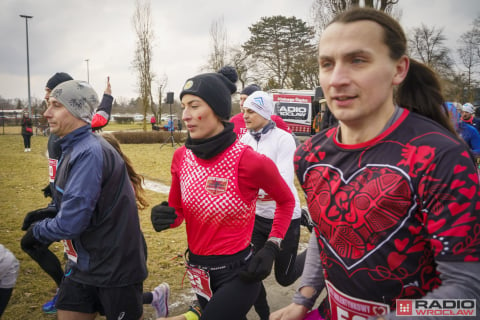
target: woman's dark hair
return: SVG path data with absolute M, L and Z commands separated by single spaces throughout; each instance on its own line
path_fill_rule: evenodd
M 397 87 L 395 94 L 395 103 L 404 108 L 420 114 L 429 118 L 435 121 L 455 134 L 455 131 L 448 117 L 448 113 L 443 106 L 444 100 L 439 80 L 435 72 L 425 65 L 410 58 L 410 66 L 406 77 L 402 83 Z M 372 8 L 366 8 L 354 7 L 336 16 L 330 23 L 350 23 L 360 21 L 371 21 L 376 23 L 381 26 L 384 32 L 384 36 L 383 40 L 385 44 L 389 49 L 389 55 L 392 60 L 397 60 L 407 53 L 407 40 L 402 28 L 398 22 L 386 13 Z
M 137 206 L 140 210 L 146 208 L 149 204 L 146 198 L 145 191 L 143 187 L 144 177 L 136 172 L 130 159 L 125 155 L 121 149 L 119 141 L 111 134 L 107 133 L 102 133 L 102 137 L 118 152 L 123 159 L 125 163 L 130 180 L 134 189 L 136 200 Z

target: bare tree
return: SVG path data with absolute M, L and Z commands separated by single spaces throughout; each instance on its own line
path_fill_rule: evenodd
M 466 32 L 461 36 L 459 40 L 460 46 L 457 50 L 461 62 L 462 62 L 465 72 L 464 74 L 466 79 L 466 101 L 473 101 L 473 89 L 476 83 L 475 79 L 475 75 L 477 74 L 480 63 L 480 56 L 477 54 L 479 46 L 475 42 L 475 38 L 474 29 Z
M 411 56 L 420 60 L 443 76 L 448 76 L 452 71 L 453 61 L 450 55 L 450 51 L 444 44 L 446 38 L 443 33 L 443 28 L 439 29 L 435 27 L 430 28 L 422 23 L 421 27 L 416 27 L 410 32 L 408 41 L 410 54 Z
M 462 34 L 457 42 L 459 45 L 457 52 L 464 69 L 463 75 L 465 84 L 462 91 L 465 95 L 462 100 L 465 101 L 474 101 L 474 89 L 478 84 L 478 78 L 477 76 L 479 72 L 480 62 L 480 16 L 475 19 L 472 25 L 471 29 Z
M 240 44 L 235 46 L 231 46 L 229 50 L 229 59 L 227 64 L 233 67 L 237 70 L 238 78 L 239 83 L 240 81 L 240 90 L 246 86 L 252 83 L 256 83 L 258 81 L 258 77 L 254 77 L 257 73 L 257 64 L 255 60 L 244 51 Z
M 362 1 L 358 0 L 314 0 L 312 7 L 312 16 L 317 34 L 319 35 L 331 20 L 338 14 L 352 7 L 362 5 Z M 401 11 L 395 6 L 399 0 L 363 0 L 363 6 L 377 9 L 388 13 L 397 18 L 401 17 Z
M 145 2 L 140 2 L 143 0 L 136 0 L 135 11 L 132 20 L 137 38 L 137 43 L 133 64 L 138 73 L 138 82 L 141 99 L 144 118 L 143 123 L 143 130 L 146 131 L 147 111 L 150 110 L 153 102 L 151 91 L 154 75 L 151 70 L 152 54 L 152 44 L 154 36 L 152 27 L 150 3 L 149 0 L 144 0 Z
M 209 55 L 208 62 L 204 69 L 207 71 L 217 71 L 221 69 L 226 64 L 227 58 L 228 41 L 226 28 L 225 28 L 223 16 L 220 18 L 212 22 L 210 28 L 210 35 L 212 43 L 211 51 Z
M 478 15 L 474 21 L 472 30 L 473 30 L 475 36 L 474 38 L 474 42 L 476 45 L 476 53 L 479 58 L 480 58 L 480 15 Z

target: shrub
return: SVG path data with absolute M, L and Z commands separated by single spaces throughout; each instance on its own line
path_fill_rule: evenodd
M 172 142 L 169 140 L 171 132 L 166 131 L 149 131 L 145 132 L 135 131 L 136 132 L 128 131 L 117 131 L 112 133 L 117 139 L 122 144 L 152 144 L 157 143 Z M 184 143 L 188 135 L 184 132 L 174 132 L 173 136 L 176 143 Z

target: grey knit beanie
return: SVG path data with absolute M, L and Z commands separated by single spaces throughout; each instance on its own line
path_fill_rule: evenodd
M 77 118 L 82 120 L 90 124 L 96 107 L 98 106 L 99 102 L 97 94 L 90 84 L 84 81 L 76 80 L 69 80 L 61 83 L 55 87 L 50 96 L 56 99 L 69 110 L 69 112 Z

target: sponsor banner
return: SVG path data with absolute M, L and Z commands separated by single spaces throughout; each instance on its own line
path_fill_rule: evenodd
M 281 117 L 285 120 L 295 120 L 310 121 L 310 114 L 309 112 L 311 107 L 310 104 L 298 103 L 294 103 L 278 102 L 275 106 L 275 113 Z
M 310 134 L 311 132 L 311 127 L 308 125 L 297 124 L 289 122 L 286 122 L 292 131 L 292 132 L 299 133 L 306 133 Z
M 303 95 L 283 94 L 274 94 L 273 97 L 273 101 L 276 102 L 284 102 L 299 103 L 303 103 L 310 104 L 312 101 L 313 96 L 307 95 Z

